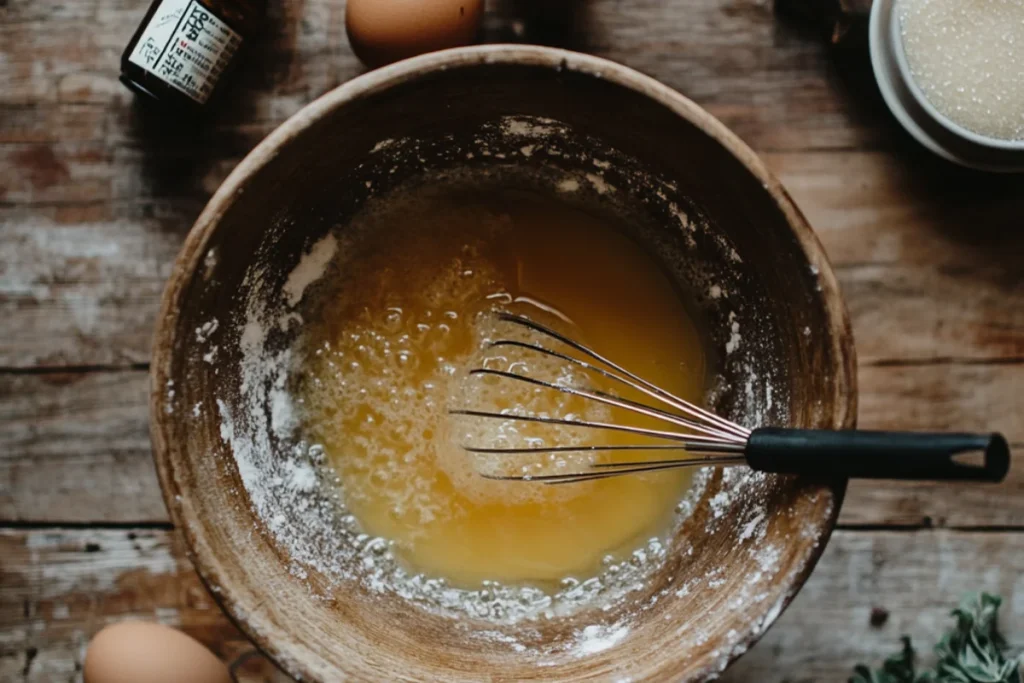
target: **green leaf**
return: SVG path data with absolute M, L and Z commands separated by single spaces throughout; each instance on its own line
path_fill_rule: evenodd
M 858 665 L 847 683 L 1024 683 L 1020 671 L 1022 658 L 1008 658 L 1006 641 L 997 629 L 998 611 L 1002 601 L 1000 597 L 984 593 L 967 597 L 951 614 L 956 624 L 944 634 L 934 649 L 938 659 L 934 671 L 916 672 L 915 667 L 915 653 L 908 638 L 904 635 L 902 651 L 884 661 L 881 669 L 874 671 L 864 665 Z
M 936 683 L 1021 683 L 1018 660 L 1006 658 L 1007 643 L 997 629 L 998 611 L 1002 601 L 1000 597 L 984 593 L 966 598 L 951 614 L 956 620 L 955 626 L 943 637 L 934 650 L 939 659 L 936 669 Z
M 854 676 L 849 679 L 848 683 L 929 683 L 931 679 L 916 675 L 915 664 L 916 655 L 909 637 L 903 635 L 902 640 L 903 646 L 901 651 L 885 660 L 881 669 L 876 671 L 872 671 L 864 665 L 858 665 L 854 670 Z

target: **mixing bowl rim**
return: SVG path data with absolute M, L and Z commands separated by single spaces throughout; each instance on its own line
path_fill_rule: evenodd
M 311 665 L 290 655 L 299 641 L 285 630 L 268 625 L 269 633 L 255 623 L 259 613 L 242 608 L 227 589 L 209 545 L 190 521 L 185 491 L 178 490 L 168 434 L 170 419 L 167 391 L 179 314 L 190 281 L 201 265 L 207 246 L 222 217 L 253 175 L 274 159 L 278 149 L 339 107 L 435 72 L 464 67 L 485 67 L 489 65 L 531 66 L 571 71 L 603 79 L 654 100 L 716 141 L 763 185 L 783 214 L 818 277 L 837 374 L 837 408 L 831 417 L 834 427 L 853 427 L 856 421 L 857 396 L 855 351 L 849 318 L 835 275 L 819 240 L 787 192 L 754 152 L 723 124 L 686 97 L 650 77 L 606 59 L 551 47 L 504 44 L 492 44 L 444 50 L 409 59 L 362 75 L 331 90 L 298 111 L 267 136 L 231 172 L 208 202 L 187 236 L 165 287 L 154 336 L 151 371 L 150 426 L 153 454 L 164 499 L 174 525 L 185 538 L 186 551 L 202 581 L 227 616 L 263 652 L 289 674 L 302 680 L 318 679 Z M 822 534 L 799 561 L 799 569 L 784 579 L 782 600 L 767 611 L 759 625 L 743 635 L 719 668 L 707 668 L 688 680 L 708 680 L 752 646 L 791 601 L 819 559 L 836 522 L 846 488 L 846 480 L 821 483 L 821 490 L 831 492 L 833 502 L 823 520 Z

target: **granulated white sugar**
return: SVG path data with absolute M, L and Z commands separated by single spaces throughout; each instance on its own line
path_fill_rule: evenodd
M 898 0 L 897 11 L 904 50 L 912 77 L 926 98 L 942 115 L 969 130 L 982 135 L 1005 140 L 1024 140 L 1024 0 Z

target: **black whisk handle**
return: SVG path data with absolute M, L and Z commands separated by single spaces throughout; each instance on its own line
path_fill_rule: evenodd
M 844 430 L 840 431 L 774 428 L 760 428 L 751 433 L 745 452 L 747 461 L 753 469 L 769 472 L 838 477 L 875 479 L 1001 481 L 1009 471 L 1010 455 L 1008 443 L 1001 434 L 923 433 Z

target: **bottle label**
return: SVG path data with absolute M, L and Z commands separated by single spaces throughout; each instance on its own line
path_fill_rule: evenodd
M 206 102 L 224 69 L 228 66 L 242 42 L 242 37 L 197 0 L 161 0 L 129 57 L 129 61 L 141 67 L 201 104 Z

